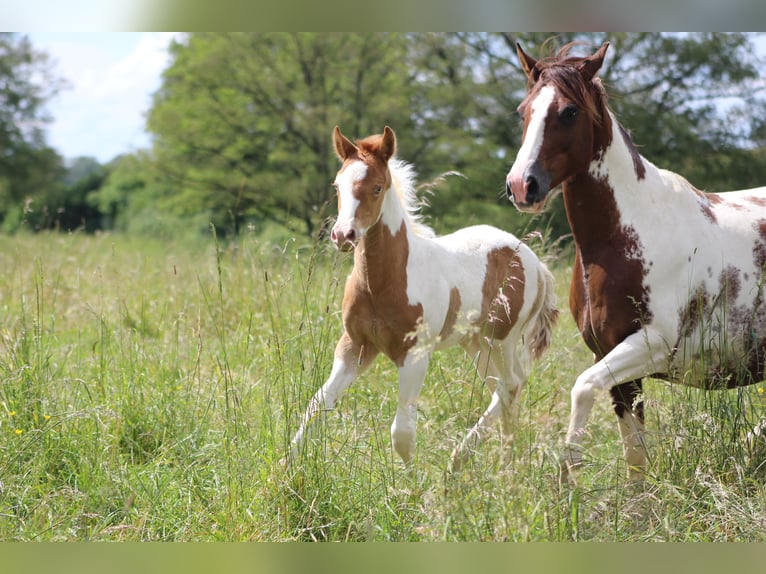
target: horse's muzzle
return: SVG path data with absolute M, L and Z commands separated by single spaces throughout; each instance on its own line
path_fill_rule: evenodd
M 520 176 L 511 171 L 506 179 L 506 193 L 509 199 L 520 211 L 537 212 L 541 211 L 544 206 L 544 202 L 550 189 L 550 178 L 539 162 L 533 162 L 526 167 Z
M 358 240 L 356 231 L 352 228 L 345 232 L 339 229 L 333 228 L 330 233 L 330 237 L 335 246 L 341 251 L 350 251 L 354 249 Z

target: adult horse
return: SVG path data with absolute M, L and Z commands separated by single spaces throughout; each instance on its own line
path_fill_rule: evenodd
M 394 158 L 397 138 L 387 125 L 382 134 L 371 136 L 353 143 L 336 127 L 333 134 L 335 152 L 342 163 L 334 182 L 338 197 L 339 215 L 330 235 L 337 248 L 354 250 L 354 267 L 346 282 L 342 306 L 343 333 L 337 344 L 330 377 L 311 399 L 292 444 L 292 456 L 296 456 L 311 421 L 320 410 L 332 409 L 340 396 L 381 352 L 396 364 L 399 374 L 399 400 L 391 431 L 393 446 L 406 464 L 411 461 L 415 453 L 417 402 L 433 351 L 459 344 L 471 354 L 479 353 L 478 370 L 493 390 L 490 405 L 453 454 L 452 465 L 456 469 L 493 422 L 500 416 L 504 435 L 510 432 L 517 416 L 519 398 L 532 361 L 547 348 L 557 314 L 551 274 L 526 245 L 512 235 L 486 225 L 470 227 L 439 238 L 419 220 L 412 167 Z
M 766 362 L 766 311 L 763 304 L 763 268 L 766 263 L 766 188 L 723 193 L 703 193 L 677 174 L 658 168 L 642 157 L 607 105 L 607 95 L 597 75 L 608 47 L 608 42 L 589 57 L 570 57 L 568 45 L 554 57 L 537 61 L 516 45 L 521 65 L 528 77 L 528 93 L 518 108 L 524 123 L 523 142 L 506 180 L 508 198 L 522 211 L 540 212 L 553 189 L 561 185 L 566 213 L 575 241 L 575 259 L 570 291 L 570 308 L 585 342 L 595 355 L 596 363 L 578 377 L 571 391 L 571 413 L 562 468 L 564 474 L 582 462 L 581 443 L 596 391 L 609 390 L 618 420 L 630 476 L 637 478 L 646 471 L 642 378 L 649 376 L 708 389 L 730 388 L 762 381 Z

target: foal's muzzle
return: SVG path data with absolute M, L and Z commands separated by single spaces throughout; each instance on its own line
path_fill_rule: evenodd
M 345 231 L 333 227 L 330 234 L 331 240 L 340 251 L 349 251 L 354 249 L 358 240 L 357 233 L 353 227 Z

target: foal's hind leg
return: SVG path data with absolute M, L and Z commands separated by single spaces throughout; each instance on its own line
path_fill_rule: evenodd
M 430 359 L 430 352 L 416 350 L 408 355 L 399 370 L 399 394 L 396 414 L 391 427 L 392 445 L 405 464 L 409 464 L 415 455 L 416 439 L 417 403 L 423 383 L 425 379 Z
M 292 440 L 290 453 L 293 458 L 297 455 L 301 445 L 306 438 L 310 424 L 318 412 L 334 409 L 335 404 L 342 394 L 351 384 L 372 362 L 377 355 L 377 351 L 371 347 L 363 346 L 352 341 L 348 334 L 344 332 L 336 347 L 332 369 L 329 378 L 319 390 L 313 396 L 302 418 L 300 426 Z
M 495 342 L 495 348 L 490 348 L 487 344 L 483 346 L 477 367 L 480 374 L 490 388 L 494 388 L 490 404 L 459 446 L 452 452 L 450 470 L 457 471 L 471 455 L 498 417 L 501 418 L 503 436 L 507 437 L 512 433 L 518 419 L 520 393 L 525 380 L 520 363 L 512 360 L 511 346 L 504 343 L 501 348 L 500 342 Z

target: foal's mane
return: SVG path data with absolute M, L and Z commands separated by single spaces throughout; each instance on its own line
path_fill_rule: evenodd
M 416 193 L 416 174 L 413 166 L 407 162 L 394 158 L 390 158 L 388 165 L 392 179 L 393 188 L 405 212 L 409 224 L 416 235 L 427 237 L 435 237 L 433 229 L 424 223 L 420 210 L 426 203 L 424 199 L 418 197 Z

